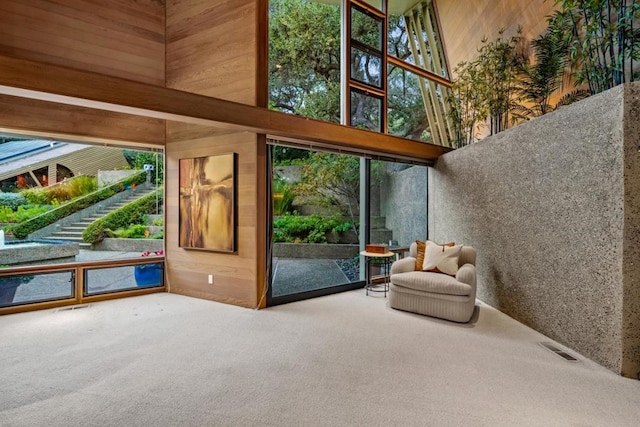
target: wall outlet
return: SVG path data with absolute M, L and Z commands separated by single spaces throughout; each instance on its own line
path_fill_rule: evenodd
M 213 276 L 214 275 L 210 274 L 208 276 L 208 284 L 212 285 L 213 283 Z

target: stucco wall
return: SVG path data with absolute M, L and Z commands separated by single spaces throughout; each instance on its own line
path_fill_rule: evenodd
M 629 191 L 640 184 L 638 164 L 638 124 L 637 118 L 639 85 L 616 88 L 441 157 L 429 174 L 429 237 L 437 241 L 454 241 L 475 246 L 478 251 L 479 298 L 511 316 L 616 372 L 635 378 L 640 368 L 640 357 L 638 272 L 629 264 L 637 262 L 640 211 L 637 191 Z
M 388 178 L 381 187 L 381 215 L 385 217 L 386 228 L 393 231 L 393 238 L 401 245 L 407 245 L 417 239 L 424 240 L 427 233 L 427 168 L 423 166 L 415 166 L 396 172 L 391 172 Z

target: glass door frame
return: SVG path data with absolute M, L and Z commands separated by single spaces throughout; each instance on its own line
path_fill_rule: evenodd
M 266 276 L 267 283 L 266 302 L 267 307 L 299 301 L 357 289 L 362 289 L 365 283 L 362 274 L 360 275 L 361 279 L 357 281 L 338 285 L 291 294 L 274 296 L 273 293 L 273 222 L 274 218 L 273 209 L 273 195 L 272 182 L 273 160 L 272 151 L 274 146 L 279 145 L 271 142 L 267 144 L 266 157 L 265 180 L 267 200 L 266 219 L 267 223 L 266 250 L 267 267 Z M 360 223 L 360 246 L 364 245 L 361 240 L 363 235 L 369 236 L 369 221 L 367 217 L 366 224 Z M 368 200 L 370 192 L 366 188 L 366 197 L 360 201 L 361 205 L 361 219 L 362 217 L 362 211 L 366 210 L 368 216 L 368 209 L 366 208 L 369 204 Z M 360 185 L 362 198 L 363 183 L 361 181 Z M 301 149 L 309 149 L 309 147 L 300 146 Z M 366 228 L 363 233 L 363 226 Z

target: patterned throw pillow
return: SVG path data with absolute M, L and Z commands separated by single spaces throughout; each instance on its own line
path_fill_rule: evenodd
M 425 253 L 426 243 L 418 240 L 416 240 L 417 248 L 417 252 L 415 266 L 414 270 L 418 271 L 423 270 L 423 266 Z M 440 246 L 452 247 L 456 245 L 453 241 L 448 243 L 439 245 Z
M 423 264 L 421 270 L 426 271 L 439 272 L 450 275 L 455 276 L 458 270 L 458 262 L 462 246 L 462 245 L 455 246 L 439 245 L 431 241 L 427 241 L 425 251 Z

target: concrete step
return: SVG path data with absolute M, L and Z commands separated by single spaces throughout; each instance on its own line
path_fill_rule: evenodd
M 386 217 L 376 216 L 371 216 L 370 219 L 370 227 L 372 230 L 375 229 L 384 229 L 386 226 Z
M 53 233 L 52 237 L 56 239 L 63 237 L 78 238 L 82 239 L 82 231 L 66 231 L 62 231 Z
M 73 237 L 63 236 L 54 236 L 56 235 L 52 236 L 51 235 L 50 239 L 55 240 L 67 241 L 76 242 L 78 243 L 83 242 L 82 238 Z
M 392 230 L 384 229 L 372 229 L 370 233 L 370 239 L 371 243 L 377 243 L 388 244 L 389 240 L 393 239 L 393 234 Z

